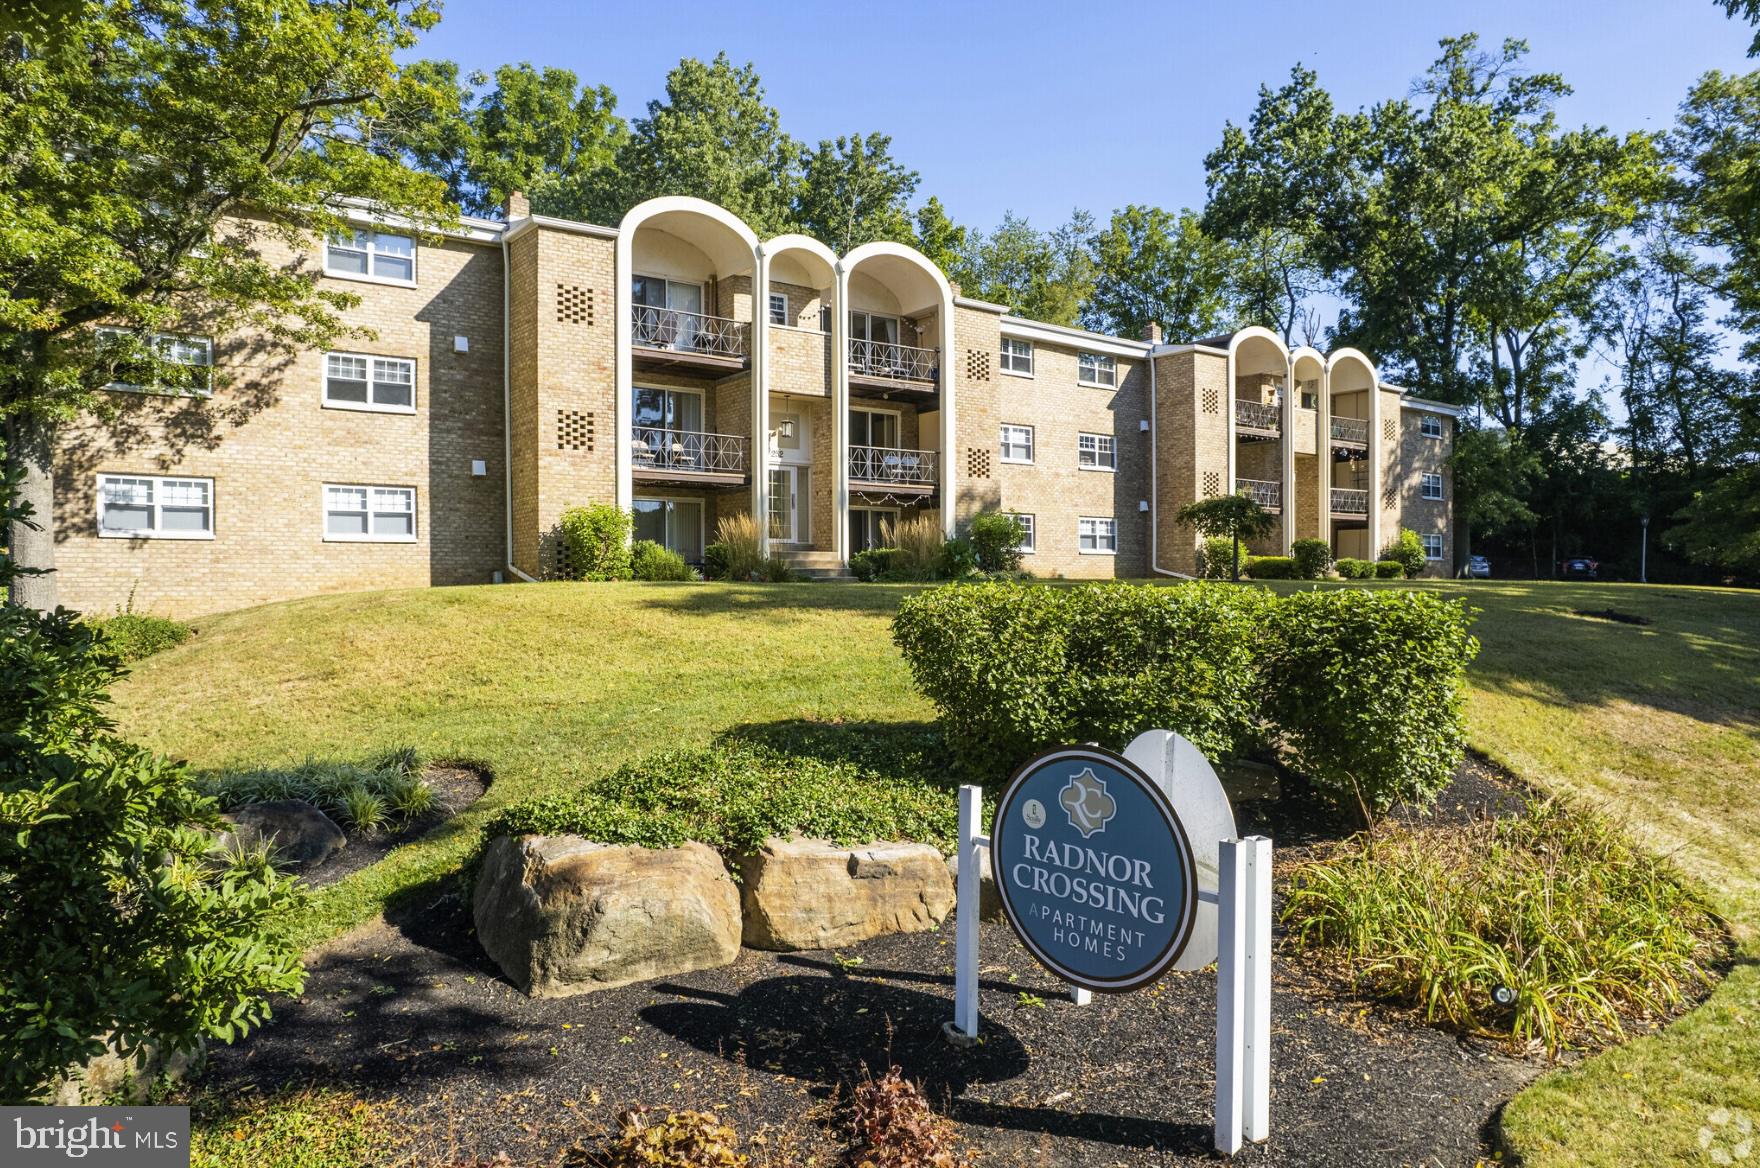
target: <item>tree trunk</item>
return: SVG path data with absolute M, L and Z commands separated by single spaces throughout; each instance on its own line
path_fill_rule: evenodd
M 8 535 L 9 555 L 19 567 L 43 569 L 45 574 L 18 576 L 10 586 L 10 601 L 45 612 L 56 608 L 55 548 L 52 459 L 54 432 L 52 425 L 22 414 L 11 421 L 6 431 L 5 456 L 7 465 L 21 467 L 24 473 L 19 486 L 19 501 L 32 507 L 31 526 L 14 522 Z

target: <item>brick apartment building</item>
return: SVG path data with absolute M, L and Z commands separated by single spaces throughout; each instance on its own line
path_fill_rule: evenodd
M 211 367 L 211 394 L 173 396 L 117 386 L 118 417 L 75 427 L 62 440 L 55 484 L 62 602 L 100 613 L 126 603 L 161 614 L 198 614 L 320 592 L 545 578 L 556 571 L 555 523 L 568 506 L 604 500 L 635 512 L 637 533 L 697 558 L 723 515 L 762 515 L 772 547 L 805 567 L 834 568 L 879 539 L 887 519 L 928 512 L 951 534 L 984 509 L 1019 513 L 1032 534 L 1026 564 L 1037 575 L 1097 578 L 1192 574 L 1197 539 L 1173 517 L 1190 500 L 1245 489 L 1280 516 L 1282 529 L 1255 551 L 1279 552 L 1301 537 L 1327 539 L 1337 554 L 1369 559 L 1401 525 L 1420 532 L 1434 573 L 1454 564 L 1450 460 L 1456 411 L 1383 383 L 1365 354 L 1294 349 L 1259 327 L 1191 343 L 1115 337 L 1018 318 L 1004 307 L 965 297 L 921 254 L 895 243 L 869 243 L 841 257 L 801 234 L 761 240 L 731 212 L 700 200 L 670 196 L 638 205 L 614 228 L 534 216 L 516 195 L 506 223 L 469 219 L 437 240 L 358 213 L 355 233 L 279 259 L 321 267 L 324 279 L 361 297 L 346 317 L 376 334 L 336 352 L 277 352 L 251 336 L 164 337 L 177 359 Z

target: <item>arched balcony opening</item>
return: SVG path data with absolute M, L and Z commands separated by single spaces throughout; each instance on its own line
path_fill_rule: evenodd
M 1329 463 L 1329 512 L 1334 554 L 1364 559 L 1373 557 L 1371 522 L 1374 506 L 1375 474 L 1370 445 L 1378 380 L 1374 367 L 1362 353 L 1348 349 L 1335 352 L 1328 361 L 1327 390 L 1329 416 L 1326 428 Z

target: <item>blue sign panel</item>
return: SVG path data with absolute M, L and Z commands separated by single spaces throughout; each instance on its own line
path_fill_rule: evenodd
M 1097 991 L 1122 993 L 1151 983 L 1178 959 L 1192 933 L 1197 904 L 1196 872 L 1191 845 L 1166 796 L 1140 769 L 1117 754 L 1095 747 L 1062 747 L 1037 756 L 1018 769 L 998 804 L 990 838 L 994 876 L 1007 917 L 1022 941 L 1038 960 L 1066 981 Z

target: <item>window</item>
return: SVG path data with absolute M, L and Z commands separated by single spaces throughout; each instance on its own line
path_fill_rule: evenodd
M 1114 437 L 1108 435 L 1081 433 L 1078 437 L 1078 464 L 1082 469 L 1109 470 L 1116 470 L 1116 454 Z
M 1421 433 L 1425 438 L 1441 439 L 1444 434 L 1442 417 L 1431 414 L 1426 414 L 1421 417 L 1420 426 Z
M 1030 342 L 1004 337 L 1001 342 L 1001 368 L 1003 372 L 1021 376 L 1031 377 L 1033 373 L 1033 347 Z
M 1300 409 L 1317 409 L 1319 383 L 1317 379 L 1297 381 Z
M 784 294 L 772 293 L 768 296 L 769 318 L 770 324 L 786 326 L 789 322 L 788 317 L 788 297 Z
M 415 247 L 413 237 L 373 230 L 356 229 L 331 236 L 326 246 L 324 270 L 327 275 L 409 284 L 415 284 Z
M 1020 523 L 1024 531 L 1024 535 L 1020 549 L 1023 554 L 1033 554 L 1036 550 L 1036 530 L 1035 515 L 1028 513 L 1018 513 L 1012 513 L 1012 517 Z
M 186 392 L 198 396 L 209 396 L 212 391 L 212 342 L 209 338 L 156 333 L 147 335 L 142 347 L 153 349 L 159 366 L 156 370 L 130 360 L 125 353 L 115 361 L 115 378 L 106 388 L 121 391 L 176 393 Z M 117 328 L 99 328 L 97 332 L 100 348 L 105 349 L 132 345 L 137 334 Z M 180 367 L 173 371 L 164 366 Z
M 381 486 L 325 485 L 324 489 L 325 509 L 324 540 L 329 541 L 412 542 L 416 539 L 414 488 Z
M 213 480 L 205 478 L 176 478 L 153 476 L 98 475 L 98 534 L 102 537 L 184 539 L 213 539 Z
M 415 365 L 413 360 L 344 353 L 329 353 L 325 355 L 322 399 L 325 406 L 350 409 L 410 413 L 415 411 L 414 391 Z
M 1034 427 L 1004 424 L 1001 427 L 1001 458 L 1003 462 L 1022 463 L 1032 463 L 1034 459 Z
M 896 345 L 901 344 L 902 322 L 900 317 L 860 311 L 852 311 L 849 316 L 851 340 L 857 342 L 869 342 L 874 345 Z
M 852 553 L 888 546 L 888 540 L 898 521 L 899 513 L 897 509 L 863 508 L 851 507 L 850 512 L 850 548 Z
M 1431 561 L 1439 561 L 1443 559 L 1444 551 L 1444 537 L 1440 534 L 1424 534 L 1421 538 L 1425 559 Z
M 900 448 L 900 415 L 894 412 L 852 408 L 850 414 L 848 443 L 852 446 L 864 446 L 882 448 Z
M 1080 384 L 1089 386 L 1116 387 L 1116 358 L 1112 356 L 1081 352 L 1078 355 L 1078 380 Z
M 1442 500 L 1444 496 L 1442 475 L 1438 473 L 1423 473 L 1421 480 L 1421 487 L 1422 497 L 1427 500 Z
M 1116 524 L 1113 518 L 1081 517 L 1078 521 L 1078 549 L 1081 554 L 1116 554 Z
M 701 563 L 703 556 L 703 503 L 699 500 L 652 498 L 637 498 L 632 501 L 634 540 L 650 540 L 678 553 L 688 561 Z

